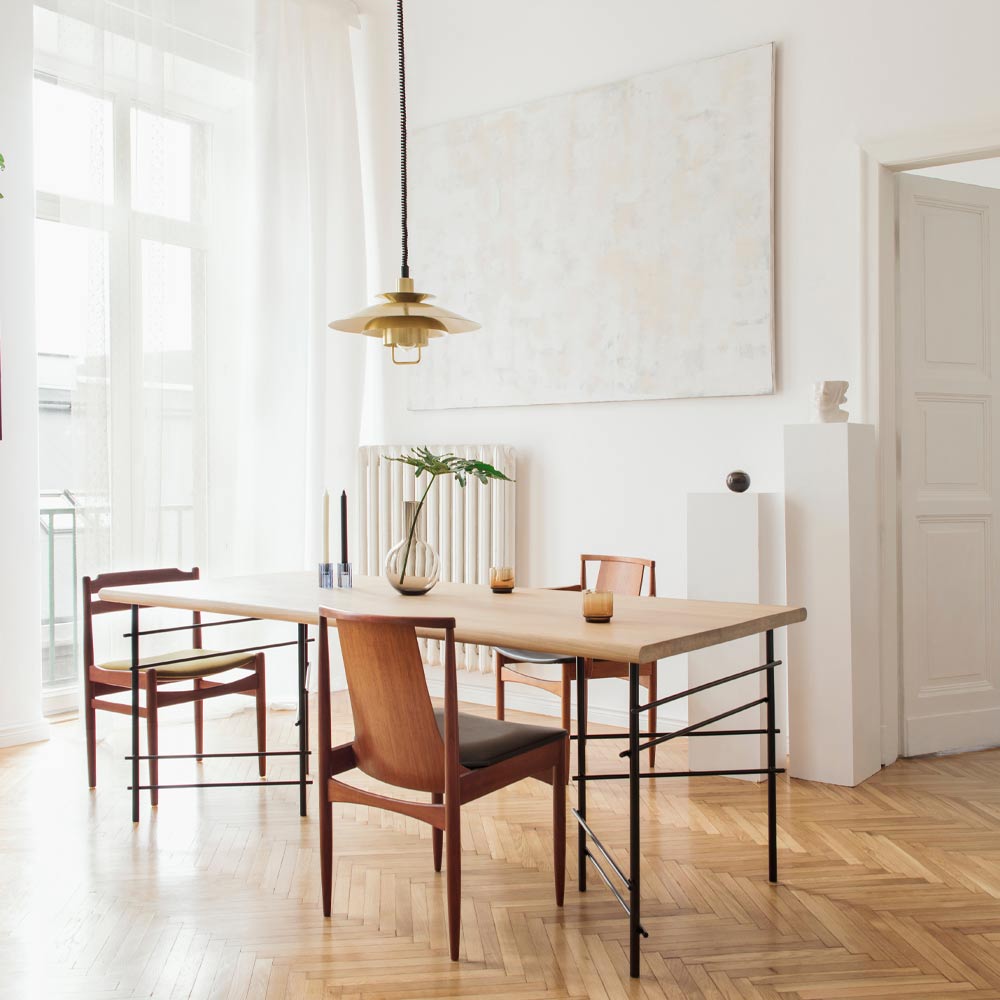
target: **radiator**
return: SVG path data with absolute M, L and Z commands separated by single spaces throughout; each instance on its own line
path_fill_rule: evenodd
M 426 506 L 427 541 L 439 555 L 441 581 L 488 584 L 490 565 L 514 566 L 515 542 L 515 483 L 493 481 L 484 485 L 471 477 L 463 489 L 453 477 L 439 478 L 428 495 Z M 413 468 L 387 460 L 409 450 L 409 446 L 367 446 L 359 449 L 359 546 L 356 571 L 362 575 L 380 575 L 386 553 L 403 535 L 403 501 L 418 498 L 426 484 L 426 476 L 415 477 Z M 515 449 L 500 445 L 444 445 L 428 447 L 437 454 L 449 453 L 490 463 L 514 480 L 516 473 Z M 473 671 L 492 672 L 492 659 L 489 648 L 460 643 L 456 647 L 457 667 Z M 432 665 L 443 662 L 441 641 L 420 640 L 425 662 Z

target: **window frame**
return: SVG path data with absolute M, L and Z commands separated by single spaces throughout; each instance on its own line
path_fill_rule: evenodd
M 211 121 L 147 105 L 125 86 L 120 90 L 98 90 L 63 75 L 35 68 L 34 80 L 72 89 L 112 103 L 113 183 L 111 203 L 36 190 L 36 220 L 105 232 L 108 240 L 108 327 L 109 487 L 111 511 L 111 550 L 116 561 L 132 563 L 132 555 L 142 550 L 146 510 L 135 500 L 142 497 L 143 464 L 132 459 L 142 451 L 146 383 L 143 377 L 144 333 L 142 323 L 142 245 L 145 240 L 190 250 L 192 293 L 191 301 L 192 403 L 192 536 L 186 544 L 194 554 L 205 552 L 207 500 L 207 434 L 205 404 L 205 361 L 208 305 L 208 245 L 206 211 Z M 141 211 L 132 205 L 133 175 L 134 109 L 184 123 L 191 128 L 191 219 L 183 220 Z M 61 388 L 38 385 L 38 408 L 67 407 Z M 78 682 L 76 678 L 45 686 L 45 697 L 58 700 Z M 175 505 L 165 505 L 160 519 L 183 517 Z M 73 489 L 74 483 L 43 484 L 48 488 Z M 55 354 L 62 359 L 73 355 Z

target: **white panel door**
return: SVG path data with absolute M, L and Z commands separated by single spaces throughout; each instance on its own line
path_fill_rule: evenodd
M 908 755 L 1000 744 L 1000 525 L 995 477 L 1000 469 L 997 401 L 994 397 L 1000 315 L 1000 236 L 1000 191 L 913 175 L 899 175 L 899 411 L 904 751 Z

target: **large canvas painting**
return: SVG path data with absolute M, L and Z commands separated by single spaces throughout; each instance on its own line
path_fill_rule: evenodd
M 483 323 L 480 331 L 433 341 L 421 365 L 411 370 L 410 408 L 419 409 L 758 394 L 773 392 L 773 49 L 767 45 L 638 76 L 621 82 L 417 131 L 411 136 L 410 263 L 419 290 L 436 293 L 442 305 Z

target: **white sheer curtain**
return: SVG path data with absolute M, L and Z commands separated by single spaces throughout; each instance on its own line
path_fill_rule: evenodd
M 353 484 L 364 361 L 362 340 L 331 333 L 325 323 L 366 301 L 364 227 L 350 40 L 355 10 L 342 0 L 38 0 L 36 8 L 40 366 L 68 400 L 41 447 L 65 455 L 52 475 L 82 499 L 81 573 L 157 565 L 201 566 L 205 575 L 313 567 L 318 559 L 319 501 L 325 484 L 335 491 Z M 280 698 L 284 673 L 279 671 L 269 689 Z
M 364 222 L 356 114 L 348 26 L 354 19 L 349 7 L 335 0 L 258 0 L 254 72 L 255 227 L 250 244 L 254 249 L 254 336 L 244 343 L 244 418 L 240 537 L 252 541 L 252 568 L 277 569 L 303 564 L 314 566 L 319 557 L 320 503 L 325 480 L 333 492 L 354 486 L 364 360 L 362 339 L 335 335 L 326 327 L 330 319 L 365 302 Z

